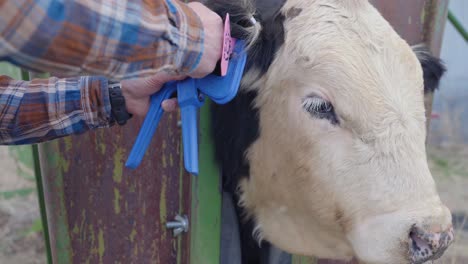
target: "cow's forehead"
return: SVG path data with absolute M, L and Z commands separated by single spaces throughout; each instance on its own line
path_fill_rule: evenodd
M 422 74 L 420 65 L 414 53 L 409 46 L 393 29 L 389 24 L 368 1 L 356 0 L 287 0 L 283 8 L 286 17 L 285 24 L 285 30 L 287 34 L 286 51 L 292 60 L 307 57 L 307 61 L 313 66 L 317 64 L 351 70 L 359 71 L 361 76 L 366 74 L 376 81 L 380 79 L 394 79 L 403 76 L 410 81 L 419 81 L 422 87 Z M 357 66 L 361 69 L 353 69 Z
M 338 111 L 347 119 L 359 125 L 368 126 L 361 129 L 375 129 L 376 124 L 389 127 L 382 120 L 410 122 L 424 123 L 423 94 L 423 82 L 421 66 L 414 53 L 406 42 L 402 40 L 388 23 L 367 1 L 353 0 L 329 1 L 287 0 L 282 11 L 286 16 L 285 24 L 286 38 L 284 49 L 284 59 L 295 65 L 295 77 L 327 90 L 334 101 Z

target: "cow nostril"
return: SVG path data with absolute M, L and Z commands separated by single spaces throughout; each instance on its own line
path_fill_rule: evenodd
M 413 258 L 413 260 L 419 260 L 426 259 L 432 255 L 431 245 L 425 240 L 421 237 L 421 232 L 415 227 L 414 226 L 411 230 L 409 235 L 410 239 L 410 249 L 411 255 Z M 417 263 L 416 261 L 413 262 Z
M 409 247 L 410 257 L 414 264 L 424 263 L 425 261 L 437 259 L 442 256 L 445 251 L 452 242 L 454 236 L 452 227 L 445 231 L 441 232 L 428 232 L 416 226 L 413 226 L 410 231 L 409 236 L 410 243 Z

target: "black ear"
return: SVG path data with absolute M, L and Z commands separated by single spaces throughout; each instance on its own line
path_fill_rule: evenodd
M 412 47 L 417 56 L 421 64 L 423 72 L 424 84 L 424 93 L 431 93 L 438 89 L 440 80 L 445 72 L 446 72 L 446 68 L 441 59 L 438 58 L 432 55 L 430 51 L 426 47 L 422 46 Z

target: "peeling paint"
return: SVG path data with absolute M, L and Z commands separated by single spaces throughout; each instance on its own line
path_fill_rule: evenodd
M 420 20 L 424 25 L 426 14 L 426 8 L 422 8 L 420 15 Z
M 93 226 L 91 223 L 88 227 L 89 232 L 90 236 L 90 241 L 92 246 L 93 245 L 95 241 L 94 230 L 93 231 Z
M 114 163 L 113 178 L 115 182 L 120 183 L 121 183 L 122 179 L 123 171 L 123 161 L 122 163 L 123 157 L 123 149 L 121 148 L 117 148 L 114 155 Z
M 114 188 L 114 210 L 116 214 L 119 214 L 120 212 L 120 191 L 116 188 Z
M 98 251 L 101 264 L 103 260 L 102 259 L 105 251 L 104 238 L 104 234 L 102 229 L 99 229 L 98 240 Z
M 160 225 L 162 225 L 166 223 L 167 219 L 167 214 L 166 199 L 167 179 L 167 175 L 162 175 L 161 181 L 161 191 L 159 200 L 160 220 Z M 166 236 L 166 234 L 165 229 L 163 229 L 162 236 L 164 239 Z
M 97 145 L 98 149 L 99 148 L 101 155 L 104 155 L 106 152 L 106 144 L 104 140 L 98 140 Z M 98 138 L 100 139 L 104 139 L 106 135 L 105 134 L 103 130 L 99 130 L 98 133 Z
M 99 147 L 101 154 L 103 154 L 103 156 L 106 152 L 106 144 L 102 143 L 101 144 L 100 142 Z
M 68 172 L 70 167 L 70 163 L 69 160 L 68 160 L 64 158 L 60 159 L 62 160 L 61 163 L 63 171 L 63 172 L 67 173 Z
M 64 140 L 65 150 L 67 152 L 69 152 L 72 148 L 72 139 L 70 137 L 66 137 L 62 140 Z
M 136 235 L 137 233 L 136 229 L 135 228 L 131 230 L 133 231 L 131 232 L 129 237 L 131 242 L 133 243 Z
M 167 168 L 167 159 L 165 154 L 163 154 L 161 158 L 162 167 L 165 168 Z
M 86 218 L 86 213 L 85 209 L 82 209 L 81 216 L 80 230 L 84 233 L 84 240 L 86 240 L 85 224 Z

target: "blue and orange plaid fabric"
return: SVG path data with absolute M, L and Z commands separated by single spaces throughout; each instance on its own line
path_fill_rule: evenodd
M 102 128 L 111 126 L 111 109 L 107 85 L 107 79 L 102 77 L 81 77 L 61 79 L 55 77 L 47 79 L 37 79 L 30 81 L 17 81 L 5 76 L 0 76 L 0 143 L 6 145 L 32 144 L 50 140 L 73 134 L 79 134 L 92 129 Z
M 149 76 L 161 70 L 174 71 L 182 74 L 191 72 L 198 64 L 203 53 L 203 28 L 197 15 L 183 2 L 176 0 L 0 0 L 0 59 L 30 70 L 58 74 L 63 79 L 34 80 L 30 82 L 14 80 L 6 76 L 0 76 L 0 144 L 31 144 L 72 134 L 78 134 L 90 129 L 109 126 L 110 110 L 107 87 L 107 79 L 119 80 L 128 78 Z

